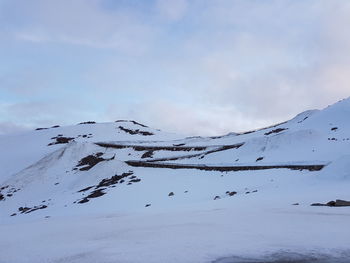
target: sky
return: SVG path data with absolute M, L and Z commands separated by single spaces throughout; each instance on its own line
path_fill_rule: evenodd
M 29 0 L 0 0 L 0 135 L 38 127 L 75 124 L 84 121 L 110 122 L 120 119 L 132 119 L 155 128 L 191 135 L 216 135 L 253 129 L 284 121 L 305 110 L 324 107 L 350 95 L 350 1 L 338 0 Z

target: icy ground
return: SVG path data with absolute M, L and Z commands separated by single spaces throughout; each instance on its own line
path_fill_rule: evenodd
M 193 137 L 187 138 L 153 129 L 132 121 L 120 121 L 113 123 L 87 123 L 73 126 L 42 129 L 24 133 L 0 136 L 0 263 L 44 262 L 51 263 L 99 262 L 112 263 L 160 262 L 237 263 L 282 262 L 309 263 L 350 262 L 350 207 L 310 206 L 315 203 L 326 203 L 335 199 L 350 200 L 350 98 L 319 111 L 307 111 L 282 124 L 242 134 L 233 133 L 217 137 Z

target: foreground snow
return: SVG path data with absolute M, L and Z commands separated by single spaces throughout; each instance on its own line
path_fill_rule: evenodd
M 82 262 L 86 263 L 95 262 L 144 262 L 211 262 L 219 258 L 232 256 L 251 257 L 260 257 L 268 253 L 274 253 L 278 252 L 289 253 L 293 252 L 308 255 L 332 255 L 338 257 L 350 252 L 349 247 L 349 241 L 350 231 L 348 225 L 350 212 L 345 210 L 317 209 L 310 211 L 309 207 L 280 207 L 264 205 L 255 206 L 246 201 L 245 206 L 230 204 L 208 204 L 205 209 L 195 208 L 179 211 L 136 213 L 125 214 L 121 213 L 90 216 L 58 217 L 18 223 L 2 224 L 0 228 L 3 237 L 0 242 L 1 262 Z
M 106 197 L 68 211 L 61 209 L 43 210 L 20 217 L 3 220 L 0 230 L 4 237 L 0 241 L 1 262 L 136 262 L 211 262 L 223 257 L 243 257 L 258 258 L 270 253 L 295 253 L 308 255 L 345 257 L 346 253 L 350 253 L 349 244 L 350 229 L 348 225 L 350 214 L 349 208 L 309 207 L 312 202 L 348 197 L 349 180 L 343 180 L 341 184 L 330 180 L 324 175 L 311 172 L 285 171 L 232 172 L 223 176 L 201 171 L 194 174 L 185 174 L 181 171 L 168 170 L 166 175 L 146 168 L 135 173 L 144 173 L 143 179 L 148 178 L 149 187 L 130 189 L 126 199 L 126 192 L 114 191 Z M 231 197 L 224 194 L 225 189 L 239 191 Z M 155 182 L 163 188 L 159 191 L 155 191 L 156 187 L 150 186 Z M 208 201 L 216 194 L 221 194 L 221 199 Z M 175 195 L 171 197 L 166 196 L 171 189 Z M 143 207 L 147 203 L 153 204 L 149 207 Z M 117 206 L 120 212 L 114 212 Z M 185 194 L 186 189 L 193 189 Z

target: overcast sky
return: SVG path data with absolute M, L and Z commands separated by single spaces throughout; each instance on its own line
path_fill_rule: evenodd
M 0 0 L 0 134 L 27 128 L 70 124 L 90 120 L 101 122 L 123 119 L 133 119 L 156 128 L 188 134 L 213 135 L 256 128 L 286 120 L 307 109 L 322 108 L 350 95 L 350 1 L 336 0 L 140 0 Z

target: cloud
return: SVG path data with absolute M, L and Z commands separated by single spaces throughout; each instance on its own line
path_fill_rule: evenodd
M 195 134 L 216 134 L 255 128 L 286 120 L 304 110 L 323 107 L 349 95 L 350 73 L 350 34 L 346 27 L 349 23 L 350 2 L 338 0 L 331 1 L 251 0 L 192 0 L 156 0 L 133 4 L 127 1 L 83 0 L 69 1 L 17 0 L 15 5 L 13 1 L 3 1 L 0 10 L 0 31 L 2 35 L 0 54 L 4 61 L 3 72 L 0 76 L 0 91 L 5 90 L 1 99 L 15 106 L 7 108 L 8 120 L 15 116 L 18 122 L 44 123 L 78 121 L 86 119 L 111 120 L 117 118 L 132 118 L 163 129 Z M 63 120 L 61 109 L 68 118 Z M 28 116 L 27 112 L 31 112 L 36 118 Z M 56 100 L 53 106 L 47 105 Z
M 158 100 L 147 100 L 146 102 L 134 103 L 127 110 L 122 106 L 114 104 L 109 104 L 102 118 L 111 121 L 127 117 L 131 119 L 137 120 L 154 128 L 159 128 L 164 131 L 173 132 L 186 136 L 195 135 L 206 135 L 208 136 L 221 134 L 225 134 L 231 131 L 244 131 L 248 130 L 252 127 L 263 127 L 266 123 L 263 121 L 253 121 L 245 117 L 245 115 L 233 107 L 227 106 L 208 105 L 205 107 L 195 104 L 179 103 L 169 100 L 156 99 Z
M 97 48 L 115 49 L 132 54 L 136 52 L 144 52 L 148 45 L 152 43 L 155 29 L 143 22 L 143 16 L 138 16 L 132 12 L 122 8 L 113 10 L 109 12 L 103 8 L 102 1 L 95 0 L 87 1 L 81 0 L 71 1 L 67 0 L 55 1 L 34 0 L 29 3 L 28 1 L 17 0 L 17 3 L 5 5 L 9 14 L 7 14 L 8 22 L 13 27 L 14 37 L 19 40 L 37 43 L 56 43 Z M 20 15 L 22 19 L 11 18 L 11 16 Z
M 340 1 L 328 2 L 304 1 L 220 1 L 209 6 L 200 18 L 203 23 L 201 29 L 189 39 L 189 45 L 190 53 L 198 53 L 196 58 L 197 66 L 202 70 L 204 92 L 207 96 L 206 101 L 226 107 L 232 105 L 253 122 L 264 121 L 267 125 L 273 121 L 280 121 L 290 118 L 302 110 L 310 108 L 319 108 L 336 101 L 340 98 L 348 96 L 350 80 L 349 47 L 350 34 L 342 29 L 348 21 L 349 4 Z
M 164 18 L 170 21 L 177 21 L 184 17 L 186 13 L 188 6 L 187 0 L 157 0 L 156 3 L 156 8 L 162 18 Z
M 11 134 L 12 134 L 28 130 L 30 128 L 20 125 L 10 122 L 0 122 L 0 135 Z
M 22 96 L 36 96 L 42 92 L 48 89 L 52 88 L 52 80 L 57 81 L 57 77 L 49 71 L 41 69 L 37 70 L 27 67 L 21 69 L 17 69 L 17 71 L 8 72 L 4 74 L 0 74 L 0 82 L 2 87 L 10 92 L 18 94 Z
M 14 123 L 19 126 L 29 127 L 33 128 L 40 127 L 44 127 L 56 125 L 68 125 L 87 120 L 95 120 L 95 117 L 99 114 L 97 111 L 91 110 L 89 103 L 71 98 L 66 98 L 63 100 L 36 101 L 16 103 L 0 104 L 0 122 L 5 123 Z M 5 116 L 10 116 L 11 120 L 1 119 Z

